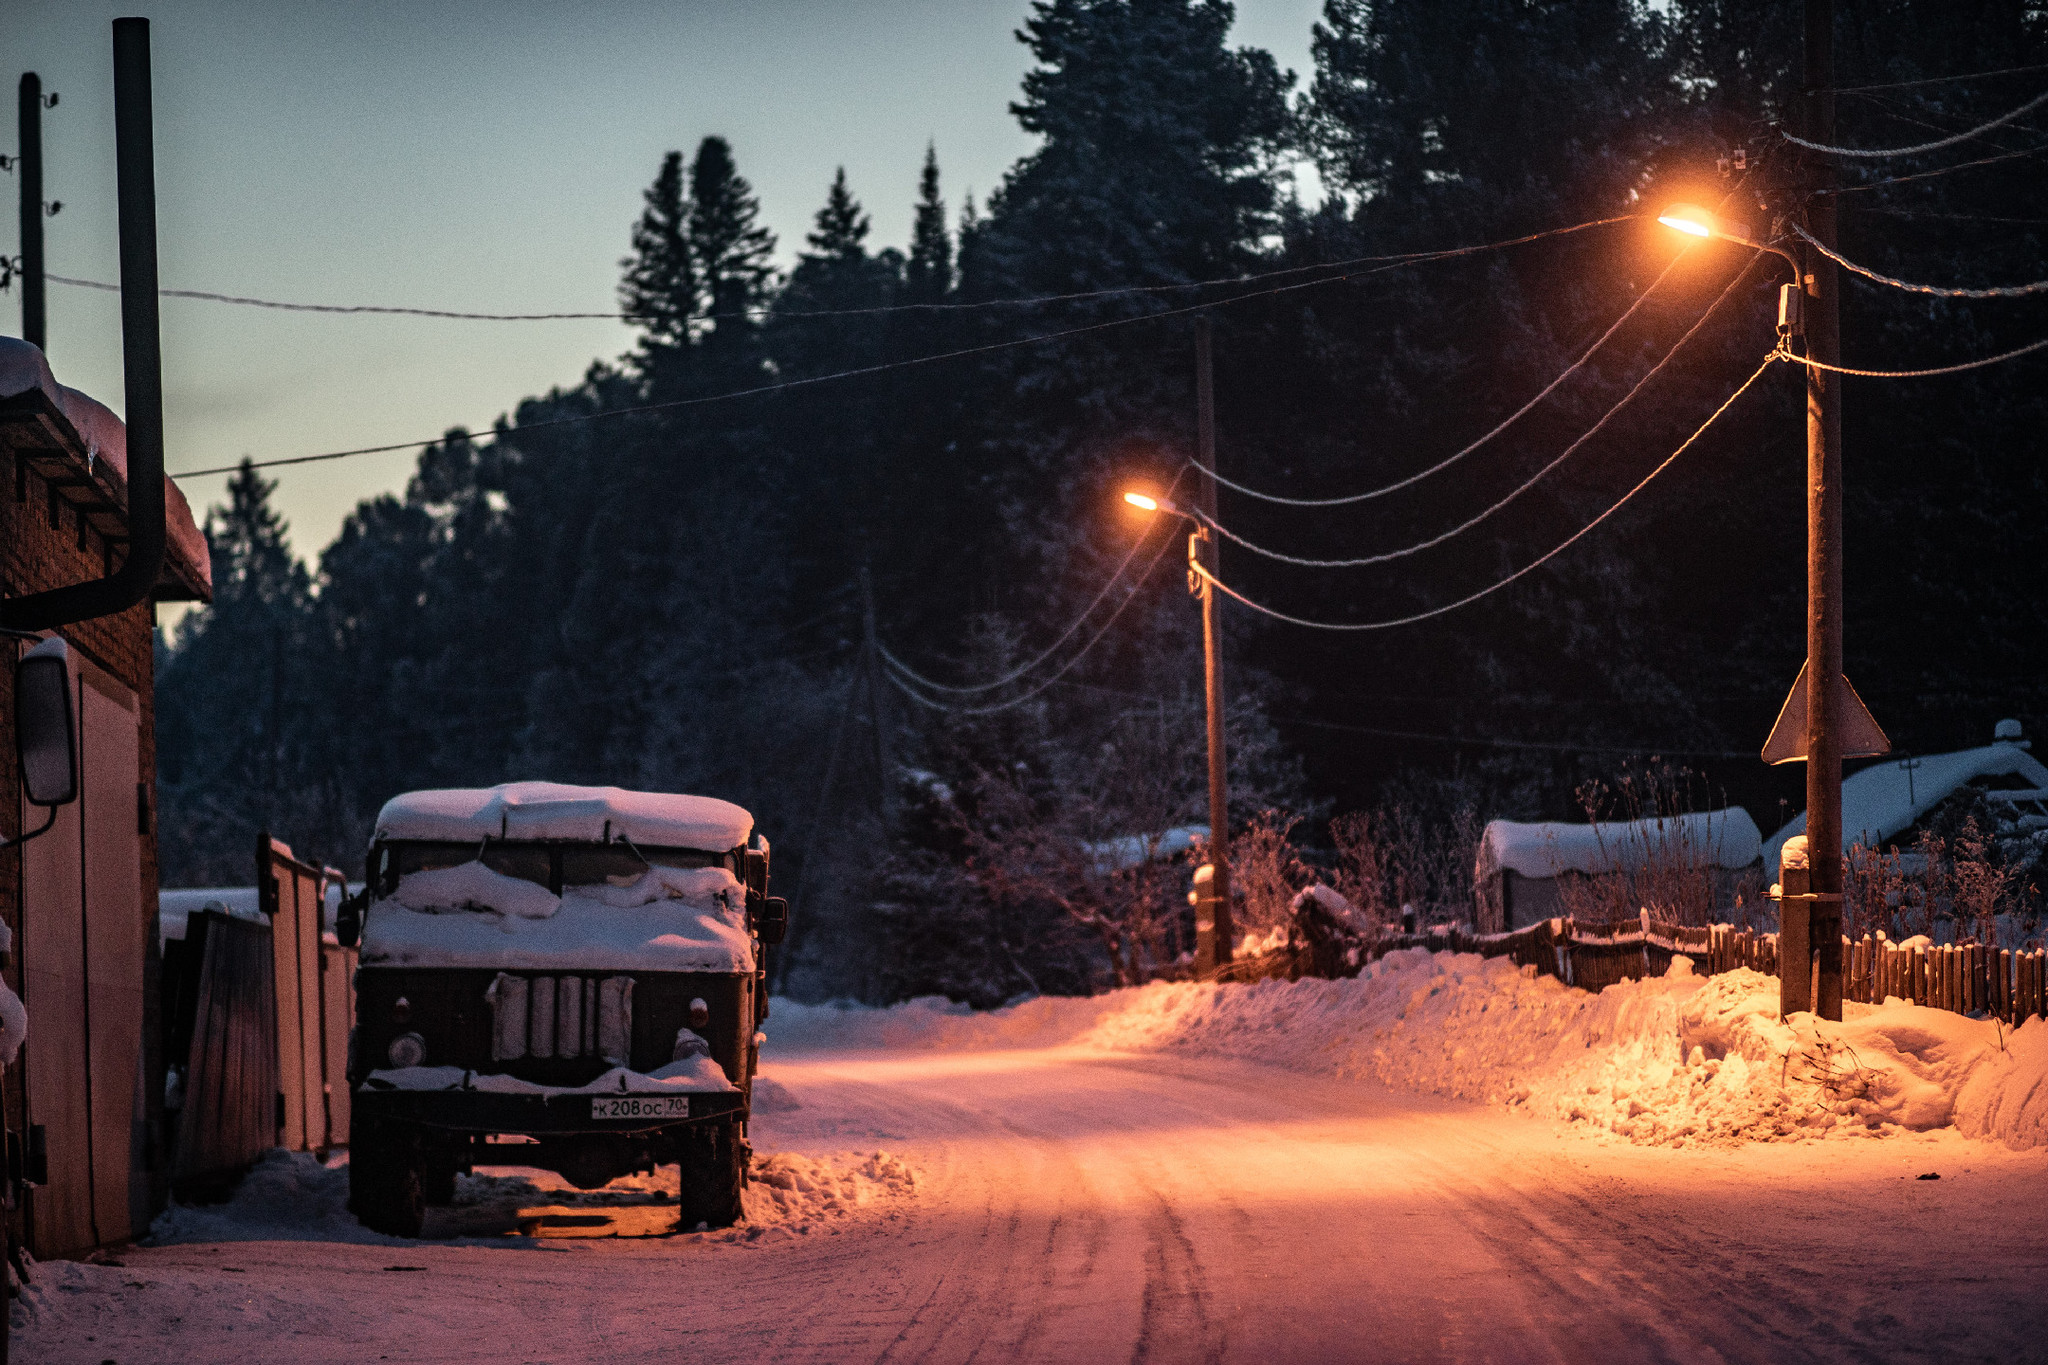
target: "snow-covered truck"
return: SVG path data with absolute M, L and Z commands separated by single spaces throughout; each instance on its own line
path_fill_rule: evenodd
M 417 1236 L 428 1207 L 452 1201 L 457 1175 L 477 1164 L 517 1164 L 553 1170 L 583 1189 L 670 1162 L 680 1167 L 679 1226 L 728 1226 L 740 1217 L 751 1090 L 767 1008 L 766 951 L 786 930 L 787 902 L 767 896 L 769 848 L 745 809 L 711 798 L 524 781 L 486 789 L 418 791 L 392 798 L 376 820 L 363 891 L 343 904 L 337 928 L 344 942 L 359 940 L 355 1024 L 349 1046 L 351 1208 L 365 1225 L 394 1235 Z

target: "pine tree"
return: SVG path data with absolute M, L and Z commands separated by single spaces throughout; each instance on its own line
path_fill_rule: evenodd
M 864 242 L 870 230 L 870 219 L 851 194 L 843 166 L 838 168 L 828 192 L 827 202 L 816 214 L 814 230 L 805 238 L 811 250 L 803 255 L 806 260 L 830 262 L 857 262 L 865 259 Z
M 1312 39 L 1318 68 L 1306 110 L 1308 128 L 1328 183 L 1388 211 L 1409 214 L 1424 200 L 1455 204 L 1492 221 L 1611 203 L 1634 187 L 1648 153 L 1682 126 L 1663 19 L 1628 0 L 1329 0 Z
M 691 319 L 701 311 L 698 280 L 691 255 L 690 212 L 684 201 L 682 154 L 678 151 L 667 152 L 654 183 L 644 192 L 645 207 L 631 234 L 633 253 L 619 262 L 625 273 L 619 290 L 623 309 L 635 319 L 633 324 L 645 330 L 650 346 L 684 347 L 691 341 Z
M 1021 35 L 1037 60 L 1012 111 L 1024 129 L 1044 140 L 1041 148 L 1014 166 L 989 204 L 990 255 L 1001 278 L 994 287 L 1060 291 L 1206 278 L 1238 268 L 1273 223 L 1274 189 L 1269 162 L 1291 129 L 1285 98 L 1286 81 L 1267 52 L 1224 45 L 1235 12 L 1225 0 L 1036 0 Z
M 905 270 L 905 299 L 913 303 L 929 303 L 941 301 L 951 289 L 953 276 L 953 244 L 947 228 L 945 206 L 940 194 L 940 173 L 934 145 L 928 144 L 927 154 L 920 177 L 910 253 Z
M 318 783 L 310 782 L 295 717 L 314 700 L 307 694 L 315 675 L 307 654 L 311 579 L 290 550 L 287 524 L 269 503 L 276 484 L 261 477 L 246 458 L 229 483 L 229 502 L 208 514 L 215 599 L 187 620 L 157 677 L 159 770 L 164 876 L 169 885 L 214 884 L 247 876 L 242 858 L 261 825 L 291 839 L 307 827 L 310 801 Z
M 704 137 L 690 168 L 689 238 L 691 256 L 710 302 L 715 335 L 728 336 L 746 331 L 750 324 L 745 312 L 759 305 L 772 274 L 770 259 L 775 242 L 772 232 L 759 224 L 759 204 L 750 184 L 738 174 L 729 143 L 719 136 Z
M 215 607 L 294 610 L 303 605 L 309 590 L 309 575 L 289 549 L 288 524 L 269 502 L 278 484 L 261 476 L 246 456 L 228 483 L 229 505 L 214 509 L 208 519 L 208 538 L 211 545 Z

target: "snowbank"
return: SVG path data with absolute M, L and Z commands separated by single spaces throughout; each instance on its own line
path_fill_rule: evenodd
M 365 1230 L 347 1210 L 349 1176 L 345 1157 L 324 1165 L 308 1154 L 273 1150 L 260 1160 L 226 1203 L 200 1206 L 172 1205 L 153 1223 L 147 1245 L 265 1241 L 331 1242 L 415 1248 L 420 1243 Z M 743 1199 L 746 1220 L 737 1227 L 697 1234 L 706 1241 L 739 1242 L 796 1237 L 915 1190 L 917 1178 L 913 1167 L 887 1151 L 817 1156 L 782 1153 L 755 1157 Z M 674 1203 L 678 1175 L 673 1165 L 623 1177 L 598 1191 L 577 1190 L 551 1171 L 515 1165 L 491 1165 L 458 1178 L 454 1203 L 447 1215 L 429 1215 L 445 1225 L 436 1241 L 481 1244 L 521 1227 L 520 1206 L 599 1210 Z M 117 1287 L 61 1283 L 70 1262 L 50 1262 L 35 1268 L 40 1294 L 33 1289 L 16 1322 L 24 1326 L 51 1293 Z M 508 1215 L 498 1220 L 474 1216 L 495 1208 Z
M 365 965 L 411 965 L 580 972 L 643 970 L 749 972 L 754 968 L 753 941 L 745 920 L 743 887 L 726 868 L 653 868 L 629 886 L 569 887 L 560 898 L 538 884 L 502 875 L 473 861 L 451 868 L 410 873 L 402 878 L 393 898 L 372 905 L 362 931 L 360 961 Z
M 411 792 L 390 799 L 378 814 L 374 838 L 469 842 L 484 839 L 609 842 L 620 837 L 648 847 L 675 847 L 722 853 L 744 844 L 752 828 L 752 815 L 736 805 L 716 798 L 526 781 L 478 789 L 446 789 Z
M 856 1049 L 935 1051 L 969 1051 L 1061 1046 L 1070 1043 L 1105 1016 L 1129 1007 L 1130 998 L 1143 992 L 1122 991 L 1090 998 L 1034 997 L 995 1011 L 981 1012 L 939 996 L 921 997 L 882 1010 L 843 1002 L 809 1005 L 782 998 L 774 998 L 765 1031 L 776 1058 L 817 1051 Z
M 259 1160 L 225 1203 L 191 1206 L 173 1203 L 151 1224 L 149 1245 L 241 1241 L 317 1241 L 399 1246 L 411 1243 L 363 1228 L 348 1210 L 349 1176 L 345 1162 L 327 1166 L 309 1154 L 273 1149 Z
M 777 1051 L 824 1046 L 943 1050 L 1065 1046 L 1124 1052 L 1189 1052 L 1229 1056 L 1491 1103 L 1594 1126 L 1639 1143 L 1669 1143 L 1860 1136 L 1947 1127 L 2021 1148 L 2048 1145 L 2048 1023 L 2036 1018 L 2015 1033 L 1998 1023 L 1907 1004 L 1847 1005 L 1840 1025 L 1803 1014 L 1777 1019 L 1777 980 L 1745 969 L 1701 978 L 1681 956 L 1665 978 L 1621 983 L 1594 995 L 1523 971 L 1505 959 L 1412 950 L 1388 954 L 1355 979 L 1225 985 L 1158 984 L 1088 999 L 1038 999 L 980 1016 L 941 1001 L 919 1000 L 884 1010 L 775 1002 L 769 1028 Z

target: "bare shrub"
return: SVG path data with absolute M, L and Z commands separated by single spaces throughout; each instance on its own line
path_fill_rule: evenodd
M 1920 933 L 1938 941 L 1959 941 L 1969 936 L 1987 944 L 2021 945 L 2036 924 L 2024 872 L 2002 858 L 1992 838 L 1971 814 L 1961 819 L 1948 837 L 1935 828 L 1922 829 L 1908 852 L 1869 849 L 1860 843 L 1850 850 L 1845 867 L 1845 896 L 1851 935 L 1883 931 L 1896 940 Z
M 1639 770 L 1630 765 L 1613 784 L 1595 778 L 1577 788 L 1579 803 L 1593 829 L 1603 863 L 1618 870 L 1588 875 L 1560 867 L 1555 872 L 1561 904 L 1573 918 L 1614 920 L 1634 917 L 1646 909 L 1656 918 L 1684 925 L 1705 925 L 1713 918 L 1717 900 L 1712 849 L 1705 834 L 1693 823 L 1679 818 L 1713 808 L 1703 782 L 1691 770 L 1653 761 Z M 1632 826 L 1628 848 L 1609 848 L 1602 824 L 1619 821 Z
M 1338 856 L 1335 887 L 1378 924 L 1399 924 L 1404 907 L 1413 906 L 1422 920 L 1463 920 L 1471 918 L 1473 860 L 1482 827 L 1475 807 L 1467 804 L 1433 826 L 1406 803 L 1396 803 L 1372 810 L 1352 812 L 1331 822 L 1331 834 Z
M 1950 908 L 1956 938 L 1960 938 L 1967 927 L 1982 943 L 1997 943 L 1998 917 L 2002 912 L 2015 908 L 2021 879 L 2015 870 L 1993 860 L 1991 842 L 1973 815 L 1966 819 L 1952 842 L 1949 862 Z
M 1845 921 L 1848 934 L 1854 938 L 1881 931 L 1896 939 L 1907 935 L 1901 923 L 1915 902 L 1911 877 L 1905 869 L 1903 854 L 1869 848 L 1859 841 L 1846 856 L 1844 869 Z
M 1229 852 L 1236 928 L 1248 937 L 1268 934 L 1275 928 L 1292 923 L 1291 903 L 1296 893 L 1311 882 L 1313 873 L 1300 858 L 1291 837 L 1301 818 L 1281 811 L 1267 809 L 1232 836 Z

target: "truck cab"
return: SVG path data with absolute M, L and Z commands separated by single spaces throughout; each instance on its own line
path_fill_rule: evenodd
M 343 906 L 338 932 L 359 942 L 355 1019 L 349 1050 L 351 1208 L 364 1225 L 393 1235 L 418 1236 L 428 1207 L 452 1201 L 456 1175 L 495 1159 L 554 1170 L 582 1189 L 671 1162 L 680 1168 L 679 1227 L 726 1226 L 738 1220 L 749 1155 L 747 1125 L 766 998 L 766 953 L 784 934 L 787 903 L 768 896 L 769 847 L 744 809 L 716 798 L 522 781 L 490 788 L 409 792 L 386 803 L 375 825 L 363 891 Z

